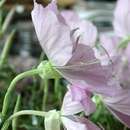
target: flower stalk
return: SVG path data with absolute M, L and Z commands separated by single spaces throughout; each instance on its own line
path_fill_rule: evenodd
M 17 31 L 13 30 L 9 36 L 6 42 L 0 57 L 0 69 L 6 61 L 8 57 L 9 51 L 12 44 L 13 39 L 15 35 L 15 32 Z
M 16 105 L 15 104 L 14 115 L 17 111 L 18 112 L 21 102 L 21 95 L 19 94 L 17 98 Z M 12 128 L 13 130 L 17 130 L 17 122 L 18 118 L 17 117 L 13 119 L 12 124 Z
M 11 96 L 16 86 L 16 83 L 20 80 L 26 77 L 27 77 L 39 74 L 41 70 L 39 69 L 32 69 L 34 70 L 30 70 L 22 73 L 15 77 L 11 83 L 6 93 L 3 104 L 2 113 L 3 117 L 4 115 L 5 117 L 8 110 Z
M 43 97 L 42 110 L 46 111 L 44 110 L 46 110 L 46 106 L 48 95 L 48 89 L 49 85 L 48 84 L 48 80 L 46 78 L 44 81 L 44 85 L 43 88 L 44 86 L 43 91 Z
M 15 113 L 6 120 L 3 125 L 1 130 L 7 130 L 10 124 L 13 119 L 23 115 L 32 115 L 44 117 L 46 116 L 46 112 L 41 111 L 29 110 L 22 110 L 24 111 L 20 111 Z

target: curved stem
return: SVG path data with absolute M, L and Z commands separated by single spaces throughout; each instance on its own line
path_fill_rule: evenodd
M 21 100 L 21 95 L 19 94 L 17 98 L 16 104 L 14 109 L 14 113 L 18 112 L 20 106 Z M 13 130 L 17 130 L 17 120 L 19 119 L 15 118 L 14 118 L 12 122 L 12 128 Z
M 45 117 L 45 116 L 47 112 L 42 111 L 30 110 L 23 110 L 15 113 L 11 116 L 10 116 L 9 120 L 13 120 L 12 119 L 22 115 L 31 115 L 38 116 Z
M 15 13 L 16 7 L 15 6 L 13 7 L 12 8 L 6 17 L 2 26 L 2 35 L 3 33 L 4 35 L 7 30 L 10 24 L 13 17 Z
M 38 74 L 40 73 L 40 69 L 32 69 L 34 70 L 30 70 L 26 72 L 24 72 L 15 77 L 11 83 L 7 91 L 4 99 L 2 111 L 2 115 L 5 116 L 9 107 L 9 105 L 11 98 L 12 92 L 14 91 L 16 83 L 20 80 L 26 77 Z
M 10 48 L 12 44 L 13 39 L 16 31 L 14 30 L 13 30 L 7 39 L 7 40 L 4 47 L 0 57 L 0 68 L 1 68 L 7 59 Z
M 3 125 L 1 130 L 7 130 L 10 124 L 11 120 L 19 116 L 26 115 L 32 115 L 44 117 L 46 116 L 46 112 L 41 111 L 29 110 L 22 110 L 24 111 L 20 111 L 16 113 L 15 113 L 7 119 Z

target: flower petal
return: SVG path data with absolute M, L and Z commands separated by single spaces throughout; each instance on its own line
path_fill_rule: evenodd
M 125 114 L 130 116 L 130 98 L 129 100 L 130 96 L 130 89 L 125 89 L 127 90 L 124 89 L 122 90 L 118 91 L 120 92 L 117 91 L 117 95 L 112 97 L 106 97 L 108 96 L 105 97 L 104 95 L 103 99 L 106 105 L 107 105 L 112 108 L 112 109 Z
M 110 108 L 108 108 L 117 119 L 124 124 L 129 128 L 130 128 L 130 115 L 127 115 L 113 109 L 109 107 Z
M 81 123 L 77 122 L 74 121 L 66 117 L 62 117 L 62 120 L 63 124 L 67 130 L 87 130 L 85 125 Z
M 65 96 L 63 102 L 61 110 L 62 115 L 71 115 L 76 114 L 83 111 L 84 110 L 82 106 L 78 101 L 74 101 L 72 100 L 72 96 L 70 92 L 71 91 L 68 91 Z
M 70 119 L 66 117 L 62 117 L 62 121 L 67 130 L 100 130 L 100 128 L 99 128 L 94 124 L 90 121 L 85 118 L 81 118 L 74 116 L 70 118 Z
M 118 0 L 114 15 L 115 16 L 114 23 L 115 33 L 116 31 L 117 36 L 120 36 L 121 38 L 126 36 L 129 35 L 130 35 L 130 1 L 128 0 Z
M 79 85 L 74 85 L 70 86 L 70 91 L 72 96 L 72 100 L 75 101 L 79 102 L 82 106 L 86 115 L 90 115 L 92 113 L 96 110 L 96 106 L 94 102 L 92 102 L 91 97 L 91 93 L 89 92 L 85 89 L 83 89 L 83 87 Z
M 58 14 L 58 17 L 56 11 L 55 13 L 56 7 L 53 6 L 56 6 L 54 2 L 50 3 L 54 5 L 50 5 L 44 8 L 42 5 L 38 4 L 35 1 L 34 6 L 34 8 L 32 12 L 32 18 L 37 35 L 39 40 L 42 47 L 49 59 L 54 65 L 58 66 L 62 66 L 66 64 L 68 62 L 72 55 L 72 49 L 73 47 L 72 42 L 70 36 L 70 29 L 67 25 L 63 24 L 63 21 L 60 21 L 59 16 Z
M 95 44 L 97 37 L 97 30 L 95 26 L 90 22 L 85 20 L 80 19 L 78 15 L 73 11 L 62 11 L 61 14 L 64 18 L 65 19 L 67 24 L 70 26 L 71 30 L 75 30 L 76 28 L 75 34 L 74 32 L 75 42 L 79 36 L 79 43 L 82 43 L 86 45 L 91 45 L 91 46 Z
M 73 84 L 80 84 L 87 87 L 88 89 L 89 90 L 95 92 L 93 91 L 98 91 L 99 94 L 100 92 L 100 91 L 105 93 L 108 91 L 104 91 L 114 88 L 113 87 L 111 84 L 111 88 L 108 84 L 113 75 L 112 67 L 110 66 L 103 66 L 101 65 L 99 60 L 97 60 L 94 54 L 94 51 L 88 46 L 84 46 L 86 45 L 79 44 L 74 52 L 72 57 L 66 66 L 57 68 L 62 73 L 63 77 L 64 77 Z M 83 80 L 84 84 L 81 83 Z M 107 93 L 111 94 L 110 92 Z

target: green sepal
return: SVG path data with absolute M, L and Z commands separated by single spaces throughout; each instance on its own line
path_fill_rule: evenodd
M 55 110 L 52 110 L 50 111 L 46 114 L 44 122 L 45 124 L 45 130 L 60 130 L 61 120 L 60 116 L 60 112 L 59 112 Z
M 56 79 L 61 78 L 61 76 L 56 68 L 53 66 L 52 65 L 50 62 L 45 60 L 46 61 L 43 61 L 39 64 L 38 69 L 40 69 L 41 70 L 39 76 L 40 74 L 41 78 L 46 79 Z
M 120 43 L 118 47 L 120 50 L 120 48 L 123 49 L 127 48 L 128 45 L 130 41 L 130 36 L 128 36 L 124 38 Z

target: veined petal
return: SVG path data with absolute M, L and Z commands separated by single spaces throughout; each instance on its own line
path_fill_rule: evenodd
M 115 31 L 118 37 L 119 35 L 121 38 L 126 36 L 129 35 L 130 35 L 130 1 L 128 0 L 118 0 L 114 15 L 114 25 Z
M 87 130 L 85 124 L 84 124 L 77 122 L 74 121 L 66 117 L 62 117 L 61 119 L 63 123 L 64 127 L 65 125 L 66 130 Z
M 108 107 L 108 108 L 115 117 L 121 122 L 129 128 L 130 128 L 130 115 L 127 115 L 115 110 L 110 107 Z
M 130 96 L 130 89 L 123 89 L 118 92 L 117 90 L 117 95 L 112 97 L 106 97 L 108 96 L 105 97 L 104 95 L 103 100 L 107 106 L 111 107 L 113 110 L 120 112 L 126 115 L 129 115 L 130 117 L 130 98 L 129 100 Z
M 66 118 L 68 117 L 62 117 L 62 121 L 67 130 L 100 130 L 100 128 L 99 128 L 93 123 L 87 119 L 86 118 L 82 118 L 75 116 L 72 117 L 68 118 L 70 117 Z
M 120 39 L 118 37 L 114 36 L 112 36 L 102 35 L 104 34 L 100 35 L 100 40 L 101 44 L 106 50 L 110 57 L 116 56 L 118 52 L 117 53 L 118 44 L 120 43 Z
M 71 86 L 70 87 L 70 91 L 72 96 L 72 100 L 75 101 L 79 102 L 82 106 L 86 115 L 90 115 L 92 113 L 96 110 L 96 106 L 94 102 L 92 102 L 91 98 L 91 94 L 88 90 L 84 88 L 84 90 L 82 86 L 80 88 L 80 85 L 73 85 Z
M 75 30 L 76 28 L 76 31 L 74 32 L 74 36 L 75 42 L 79 36 L 79 43 L 82 43 L 86 45 L 90 45 L 91 46 L 95 44 L 97 37 L 97 30 L 95 26 L 90 22 L 89 21 L 80 19 L 78 15 L 73 11 L 62 11 L 61 14 L 64 18 L 65 19 L 67 24 L 70 26 L 71 30 Z
M 61 110 L 62 115 L 66 115 L 64 116 L 69 115 L 71 115 L 76 114 L 83 111 L 84 110 L 82 106 L 78 101 L 74 101 L 72 100 L 72 96 L 70 92 L 68 91 L 65 96 L 63 102 Z
M 38 4 L 35 1 L 34 6 L 34 8 L 32 12 L 32 18 L 37 35 L 39 40 L 42 47 L 49 59 L 54 65 L 58 66 L 62 66 L 66 64 L 68 62 L 72 55 L 72 51 L 73 47 L 72 42 L 70 36 L 70 28 L 62 22 L 59 20 L 59 16 L 57 16 L 57 15 L 54 10 L 55 10 L 56 10 L 54 6 L 56 4 L 53 5 L 54 9 L 53 10 L 52 5 L 50 8 L 50 5 L 44 8 L 42 5 Z
M 86 130 L 102 130 L 92 122 L 86 118 L 80 117 L 76 117 L 78 122 L 82 123 L 86 125 Z
M 94 51 L 88 46 L 84 46 L 86 45 L 79 44 L 74 53 L 73 54 L 72 58 L 71 58 L 66 66 L 57 68 L 61 72 L 63 76 L 73 84 L 77 84 L 75 83 L 81 84 L 77 82 L 81 81 L 79 82 L 83 81 L 87 84 L 82 86 L 86 86 L 88 88 L 90 85 L 91 91 L 100 90 L 102 90 L 109 89 L 108 82 L 112 77 L 112 67 L 110 66 L 103 66 L 101 65 L 99 60 L 95 58 Z

